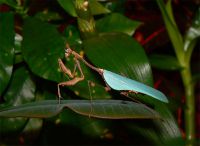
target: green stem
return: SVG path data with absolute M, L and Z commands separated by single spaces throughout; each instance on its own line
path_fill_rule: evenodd
M 195 103 L 194 88 L 194 84 L 192 81 L 192 77 L 190 67 L 190 61 L 192 52 L 195 45 L 195 42 L 190 45 L 185 44 L 188 42 L 184 42 L 180 32 L 179 31 L 175 22 L 172 10 L 171 1 L 172 0 L 167 1 L 166 7 L 163 0 L 157 0 L 157 2 L 160 8 L 166 27 L 171 41 L 175 51 L 177 58 L 179 62 L 184 68 L 185 69 L 181 70 L 181 75 L 184 86 L 186 99 L 186 104 L 185 102 L 186 107 L 184 113 L 185 111 L 185 128 L 187 145 L 194 145 L 195 137 Z M 183 51 L 185 50 L 189 50 L 187 52 Z M 184 48 L 184 47 L 188 47 L 189 48 Z
M 194 85 L 192 81 L 191 71 L 190 70 L 190 66 L 188 62 L 185 66 L 184 70 L 181 71 L 181 74 L 185 90 L 186 101 L 185 116 L 185 123 L 186 139 L 187 145 L 192 145 L 195 143 L 193 143 L 195 139 L 195 102 L 194 89 Z

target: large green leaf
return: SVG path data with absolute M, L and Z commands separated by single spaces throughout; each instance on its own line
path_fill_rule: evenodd
M 102 14 L 109 13 L 110 11 L 98 2 L 95 0 L 89 0 L 90 8 L 93 15 L 97 15 Z M 74 0 L 57 0 L 58 2 L 64 10 L 70 14 L 72 16 L 77 17 L 77 15 L 74 5 Z
M 78 115 L 72 111 L 70 110 L 65 110 L 60 114 L 58 115 L 60 124 L 70 125 L 70 127 L 74 126 L 80 128 L 82 132 L 88 136 L 93 137 L 99 138 L 99 137 L 103 138 L 103 136 L 107 133 L 104 131 L 108 130 L 109 123 L 113 121 L 111 119 L 110 122 L 107 120 L 100 119 L 94 118 L 89 118 L 86 116 Z
M 24 103 L 33 101 L 35 97 L 34 93 L 35 91 L 35 86 L 29 75 L 28 71 L 23 67 L 21 67 L 15 71 L 12 78 L 11 83 L 4 97 L 5 103 L 0 105 L 0 107 L 11 106 L 13 107 L 16 106 L 20 105 Z M 0 128 L 2 133 L 7 132 L 15 132 L 21 130 L 25 125 L 27 121 L 27 119 L 25 118 L 1 118 L 0 121 Z
M 10 78 L 12 74 L 13 65 L 14 55 L 14 20 L 13 13 L 0 13 L 0 63 L 0 95 L 1 95 L 7 86 L 10 80 Z
M 148 61 L 147 57 L 143 49 L 138 42 L 137 42 L 131 37 L 123 33 L 102 33 L 97 36 L 83 41 L 83 45 L 87 56 L 97 67 L 101 68 L 120 74 L 129 78 L 132 79 L 139 81 L 151 86 L 153 85 L 153 81 L 151 71 L 150 65 Z M 134 98 L 141 100 L 147 103 L 154 104 L 154 100 L 153 98 L 149 98 L 149 96 L 139 94 L 137 95 L 133 94 Z
M 102 33 L 95 37 L 83 41 L 84 48 L 87 56 L 97 67 L 109 70 L 114 72 L 136 80 L 152 86 L 153 83 L 151 69 L 146 55 L 143 48 L 142 49 L 141 45 L 128 35 L 121 33 Z
M 135 21 L 131 20 L 124 16 L 118 13 L 113 13 L 109 15 L 100 19 L 97 21 L 96 22 L 96 29 L 100 32 L 120 32 L 125 33 L 131 36 L 132 35 L 133 35 L 135 31 L 141 23 L 139 21 Z
M 125 0 L 115 0 L 113 1 L 107 0 L 104 2 L 104 6 L 110 10 L 112 12 L 117 12 L 123 14 L 124 14 L 126 10 L 126 6 L 125 6 L 127 1 Z
M 150 85 L 152 85 L 152 80 L 151 69 L 148 60 L 142 47 L 135 41 L 127 35 L 118 33 L 109 33 L 105 34 L 100 34 L 99 36 L 86 40 L 83 42 L 87 57 L 97 66 L 117 73 Z M 157 112 L 159 112 L 163 120 L 159 121 L 155 120 L 154 123 L 157 128 L 158 129 L 150 129 L 148 136 L 154 135 L 155 137 L 159 139 L 159 135 L 162 135 L 161 143 L 165 143 L 166 141 L 171 139 L 175 137 L 180 137 L 180 132 L 176 123 L 172 115 L 166 105 L 161 103 L 158 101 L 153 101 L 153 105 L 154 105 Z M 137 126 L 140 130 L 145 131 L 144 127 Z M 143 96 L 140 98 L 144 98 Z M 155 131 L 156 130 L 156 134 Z
M 70 43 L 70 47 L 80 47 L 81 42 L 82 43 L 79 30 L 78 29 L 78 28 L 72 25 L 68 25 L 64 31 L 64 35 L 66 38 L 69 45 Z
M 156 111 L 159 111 L 159 114 L 162 115 L 163 119 L 164 119 L 163 121 L 159 121 L 159 122 L 154 120 L 154 121 L 156 125 L 159 130 L 160 134 L 159 136 L 161 141 L 165 143 L 166 144 L 167 144 L 174 139 L 181 138 L 181 135 L 177 122 L 173 116 L 171 112 L 167 106 L 163 104 L 159 104 L 155 107 Z
M 96 0 L 89 0 L 90 6 L 90 8 L 93 16 L 94 15 L 105 14 L 110 12 L 110 10 L 106 8 L 100 3 Z
M 23 29 L 23 36 L 24 38 L 22 44 L 22 53 L 26 62 L 27 62 L 30 69 L 37 75 L 43 78 L 54 81 L 61 81 L 61 74 L 59 74 L 58 69 L 58 58 L 64 56 L 64 50 L 65 46 L 63 37 L 59 34 L 55 26 L 41 21 L 34 18 L 29 18 L 24 21 L 26 22 L 25 23 Z
M 153 120 L 152 123 L 149 124 L 152 126 L 147 125 L 143 123 L 131 124 L 127 124 L 126 126 L 130 129 L 131 129 L 133 133 L 137 133 L 142 135 L 146 138 L 144 139 L 151 141 L 154 145 L 158 145 L 158 146 L 162 145 L 166 146 L 171 145 L 172 141 L 174 143 L 178 143 L 181 145 L 183 142 L 183 140 L 180 133 L 179 128 L 171 112 L 166 105 L 162 104 L 157 104 L 156 109 L 162 117 L 162 120 Z
M 132 119 L 130 118 L 139 119 L 150 119 L 159 118 L 159 114 L 153 110 L 143 104 L 128 101 L 116 100 L 62 100 L 60 105 L 59 103 L 58 105 L 58 101 L 54 100 L 44 100 L 46 101 L 41 101 L 37 102 L 29 103 L 23 105 L 1 109 L 0 113 L 0 117 L 34 117 L 45 118 L 54 116 L 61 112 L 65 107 L 66 107 L 72 110 L 77 113 L 91 117 L 103 118 L 110 119 Z
M 11 81 L 11 83 L 4 97 L 4 99 L 7 105 L 8 104 L 19 105 L 23 103 L 32 101 L 34 99 L 35 95 L 34 96 L 35 89 L 35 85 L 30 76 L 28 71 L 25 67 L 21 67 L 14 71 L 13 77 Z
M 158 69 L 167 70 L 179 70 L 183 68 L 183 66 L 182 68 L 176 57 L 168 55 L 154 54 L 152 55 L 150 55 L 149 58 L 152 66 L 158 68 Z
M 62 19 L 61 18 L 61 17 L 58 12 L 51 11 L 45 10 L 47 11 L 42 11 L 37 13 L 35 16 L 35 18 L 37 18 L 43 21 L 54 21 Z
M 57 0 L 61 7 L 72 16 L 76 17 L 77 15 L 74 7 L 74 3 L 73 0 Z

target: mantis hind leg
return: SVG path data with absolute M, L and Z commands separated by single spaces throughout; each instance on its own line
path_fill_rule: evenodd
M 129 96 L 130 93 L 132 93 L 136 95 L 138 94 L 138 92 L 132 91 L 123 91 L 119 93 L 124 96 L 125 96 L 134 101 L 138 103 L 142 103 L 140 101 Z

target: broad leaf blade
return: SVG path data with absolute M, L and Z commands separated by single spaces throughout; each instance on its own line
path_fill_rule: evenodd
M 12 73 L 14 57 L 14 22 L 14 18 L 12 13 L 0 13 L 0 63 L 1 61 L 0 68 L 0 95 L 1 95 L 7 86 L 10 80 Z
M 61 74 L 59 74 L 58 69 L 58 58 L 62 58 L 64 54 L 64 50 L 65 46 L 63 37 L 59 34 L 55 26 L 41 21 L 33 18 L 30 18 L 25 20 L 25 22 L 23 30 L 23 36 L 24 38 L 22 44 L 22 53 L 26 62 L 31 70 L 37 75 L 43 78 L 54 81 L 61 81 Z
M 132 35 L 133 35 L 135 31 L 141 23 L 140 22 L 131 20 L 122 15 L 118 13 L 113 13 L 109 15 L 100 19 L 96 22 L 96 27 L 99 32 L 120 32 L 125 33 L 131 36 Z
M 7 103 L 15 105 L 19 105 L 23 103 L 33 101 L 35 97 L 34 93 L 35 91 L 35 85 L 33 81 L 32 81 L 28 71 L 25 67 L 21 67 L 14 71 L 13 77 L 11 81 L 11 83 L 8 89 L 8 90 L 5 95 L 4 98 L 6 102 Z
M 63 124 L 77 127 L 85 134 L 90 137 L 94 137 L 99 138 L 100 135 L 102 137 L 104 134 L 105 136 L 105 129 L 108 129 L 109 125 L 112 120 L 108 121 L 108 120 L 99 119 L 95 118 L 88 118 L 88 116 L 85 116 L 79 115 L 70 110 L 63 110 L 63 112 L 59 114 L 60 123 Z
M 59 13 L 51 11 L 41 11 L 43 12 L 38 12 L 34 17 L 43 21 L 49 21 L 47 22 L 59 20 L 63 18 L 59 15 Z
M 109 34 L 101 34 L 95 38 L 89 39 L 83 42 L 86 54 L 91 61 L 97 66 L 128 77 L 150 85 L 152 85 L 152 78 L 150 66 L 148 60 L 142 47 L 133 40 L 126 35 L 115 33 Z M 155 125 L 159 128 L 155 131 L 163 135 L 161 140 L 163 144 L 167 141 L 175 137 L 180 137 L 180 132 L 176 123 L 174 119 L 166 105 L 147 97 L 142 97 L 137 99 L 147 98 L 143 100 L 149 100 L 153 101 L 153 105 L 155 106 L 157 111 L 162 115 L 163 121 L 159 121 L 155 120 Z M 149 131 L 149 135 L 153 134 L 155 129 Z M 138 128 L 144 129 L 142 126 Z M 157 134 L 156 132 L 156 136 L 158 136 Z
M 33 101 L 35 97 L 35 86 L 29 75 L 28 71 L 23 67 L 16 69 L 15 71 L 12 78 L 11 83 L 4 97 L 5 101 L 5 103 L 0 105 L 0 107 L 11 106 L 12 104 L 12 107 L 17 106 L 18 106 L 24 103 Z M 22 128 L 26 125 L 27 119 L 25 118 L 14 118 L 14 120 L 11 116 L 11 118 L 0 118 L 0 128 L 2 133 L 7 132 L 14 132 L 22 130 Z
M 151 65 L 156 68 L 164 70 L 179 70 L 183 68 L 179 63 L 177 59 L 175 59 L 177 58 L 169 55 L 153 54 L 154 55 L 150 55 L 149 57 Z
M 149 62 L 142 46 L 131 37 L 123 33 L 102 33 L 97 36 L 83 41 L 83 45 L 87 56 L 90 60 L 93 63 L 98 67 L 118 74 L 126 77 L 143 83 L 150 86 L 153 86 L 153 82 L 151 70 Z M 147 103 L 154 104 L 154 100 L 156 100 L 157 99 L 149 98 L 149 96 L 139 94 L 135 95 L 136 94 L 132 95 L 137 98 L 141 101 L 141 100 Z
M 101 3 L 97 2 L 97 0 L 89 0 L 90 4 L 90 8 L 93 16 L 94 15 L 105 14 L 110 12 L 110 10 L 104 7 Z
M 151 70 L 147 57 L 142 47 L 133 39 L 129 36 L 125 34 L 121 33 L 102 33 L 95 37 L 83 41 L 84 48 L 86 52 L 87 57 L 98 67 L 101 68 L 114 72 L 132 79 L 142 82 L 151 86 L 153 85 Z
M 77 16 L 74 6 L 74 4 L 73 0 L 57 0 L 61 7 L 72 16 L 75 17 Z
M 157 112 L 158 110 L 159 112 L 159 114 L 162 115 L 163 119 L 165 119 L 164 121 L 160 122 L 161 121 L 156 121 L 154 120 L 155 123 L 159 129 L 160 133 L 160 138 L 161 138 L 163 142 L 167 143 L 172 140 L 178 138 L 182 137 L 181 136 L 181 134 L 178 126 L 176 125 L 178 125 L 176 121 L 168 107 L 165 105 L 159 104 L 155 107 Z
M 88 116 L 93 117 L 111 119 L 132 119 L 130 118 L 137 119 L 150 119 L 159 118 L 159 114 L 153 110 L 143 104 L 140 104 L 133 102 L 117 100 L 92 100 L 94 101 L 88 100 L 62 100 L 60 105 L 57 100 L 48 100 L 44 101 L 30 103 L 15 107 L 11 107 L 3 109 L 1 109 L 0 113 L 0 117 L 34 117 L 45 118 L 54 116 L 61 112 L 66 106 L 68 108 L 79 114 Z

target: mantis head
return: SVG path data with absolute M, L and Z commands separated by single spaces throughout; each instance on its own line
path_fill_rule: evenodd
M 66 44 L 65 55 L 66 59 L 67 58 L 72 54 L 72 49 L 68 46 L 70 45 Z

